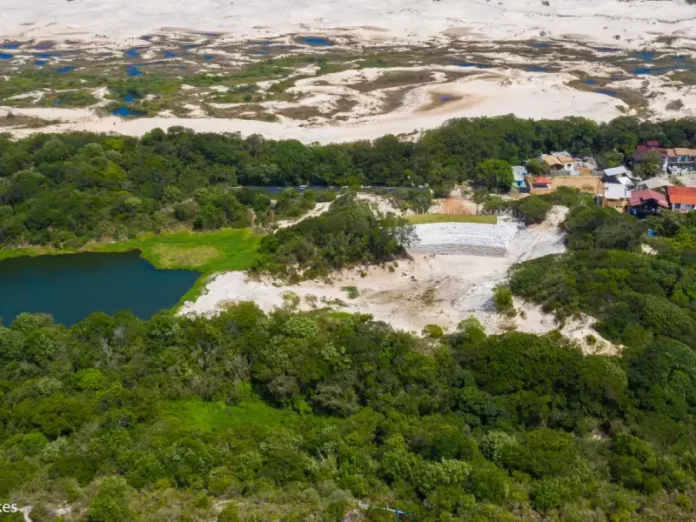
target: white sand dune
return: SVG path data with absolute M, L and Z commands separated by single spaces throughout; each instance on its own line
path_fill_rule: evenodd
M 260 134 L 270 139 L 296 139 L 305 143 L 320 143 L 343 142 L 377 138 L 387 134 L 407 134 L 440 126 L 452 118 L 507 115 L 512 114 L 524 118 L 561 118 L 569 116 L 583 116 L 599 121 L 608 121 L 622 114 L 620 107 L 626 110 L 627 106 L 616 98 L 596 93 L 575 90 L 563 84 L 571 77 L 566 74 L 527 73 L 516 71 L 501 76 L 488 73 L 462 81 L 429 85 L 412 90 L 404 99 L 401 107 L 388 114 L 359 117 L 337 124 L 331 122 L 312 125 L 302 121 L 282 117 L 278 123 L 254 120 L 195 117 L 187 118 L 165 117 L 130 119 L 89 115 L 87 110 L 51 109 L 11 109 L 15 114 L 33 116 L 49 120 L 59 119 L 61 123 L 42 128 L 40 132 L 62 132 L 75 131 L 112 132 L 125 135 L 140 136 L 156 128 L 167 129 L 174 126 L 182 126 L 200 132 L 239 132 L 243 135 Z M 462 98 L 425 111 L 436 94 L 448 94 Z M 22 136 L 35 131 L 18 129 L 14 135 Z
M 87 39 L 98 37 L 122 40 L 159 30 L 172 32 L 176 28 L 206 32 L 223 32 L 239 38 L 299 32 L 342 31 L 364 38 L 385 40 L 422 41 L 445 35 L 463 38 L 494 39 L 528 39 L 543 36 L 611 43 L 616 46 L 639 47 L 664 35 L 685 38 L 696 38 L 696 5 L 688 5 L 685 1 L 553 0 L 546 6 L 539 0 L 510 0 L 503 2 L 486 2 L 479 0 L 394 0 L 335 2 L 312 0 L 233 0 L 162 1 L 118 0 L 44 0 L 37 2 L 22 0 L 3 0 L 0 16 L 3 37 Z

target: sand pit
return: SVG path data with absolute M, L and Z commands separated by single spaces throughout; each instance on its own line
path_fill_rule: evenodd
M 206 293 L 193 302 L 185 303 L 180 314 L 214 314 L 228 303 L 250 300 L 266 311 L 289 305 L 291 295 L 299 300 L 298 309 L 305 310 L 326 308 L 353 313 L 366 313 L 399 329 L 419 334 L 427 324 L 438 324 L 451 333 L 461 321 L 472 316 L 480 320 L 489 333 L 499 333 L 512 329 L 533 333 L 543 333 L 559 328 L 553 316 L 542 312 L 537 306 L 517 301 L 515 307 L 524 312 L 512 320 L 497 313 L 492 302 L 493 287 L 506 280 L 508 270 L 513 263 L 564 251 L 561 235 L 556 228 L 567 210 L 556 206 L 545 224 L 520 230 L 510 242 L 507 254 L 502 257 L 485 257 L 461 254 L 413 254 L 411 261 L 400 261 L 396 267 L 372 267 L 355 269 L 334 275 L 331 282 L 307 281 L 291 286 L 267 279 L 253 280 L 244 272 L 230 272 L 216 276 L 207 286 Z M 577 341 L 588 353 L 601 350 L 611 352 L 616 349 L 591 328 L 591 318 L 569 321 L 561 330 L 563 334 Z M 601 342 L 591 346 L 586 341 L 587 335 L 592 335 Z M 358 297 L 350 298 L 346 287 L 355 287 Z

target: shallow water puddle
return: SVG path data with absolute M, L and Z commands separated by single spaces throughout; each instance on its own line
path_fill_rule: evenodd
M 131 110 L 127 107 L 123 106 L 114 110 L 112 113 L 114 116 L 123 117 L 127 117 L 131 115 Z
M 299 40 L 301 43 L 312 46 L 332 46 L 335 44 L 326 38 L 320 37 L 301 37 Z
M 126 68 L 126 72 L 129 76 L 133 77 L 140 76 L 144 74 L 144 72 L 140 70 L 137 66 L 133 65 L 127 65 Z

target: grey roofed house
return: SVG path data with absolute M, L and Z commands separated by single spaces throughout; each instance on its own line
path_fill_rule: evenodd
M 637 183 L 637 189 L 646 189 L 653 190 L 670 186 L 673 186 L 666 177 L 655 176 L 657 177 L 648 178 Z
M 608 177 L 615 177 L 626 176 L 630 178 L 633 178 L 633 173 L 624 166 L 620 166 L 612 168 L 604 169 L 603 174 Z

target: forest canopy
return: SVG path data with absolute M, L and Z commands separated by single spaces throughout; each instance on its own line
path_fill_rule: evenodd
M 311 208 L 322 193 L 309 192 L 275 209 L 264 191 L 241 192 L 234 187 L 349 186 L 429 187 L 437 194 L 446 193 L 455 182 L 478 180 L 493 190 L 505 190 L 511 179 L 503 173 L 505 164 L 523 164 L 529 159 L 556 149 L 582 155 L 611 156 L 612 162 L 621 161 L 633 152 L 636 145 L 650 139 L 671 147 L 696 147 L 696 119 L 647 122 L 624 116 L 603 125 L 581 118 L 536 121 L 507 117 L 452 120 L 442 127 L 427 132 L 417 141 L 405 141 L 390 135 L 374 141 L 309 146 L 293 140 L 272 141 L 255 135 L 244 138 L 237 134 L 198 134 L 178 126 L 165 131 L 157 129 L 138 139 L 101 134 L 71 133 L 58 135 L 38 134 L 15 141 L 8 135 L 0 135 L 0 246 L 27 244 L 79 247 L 88 241 L 123 239 L 144 232 L 159 232 L 177 228 L 210 229 L 266 224 L 278 217 L 295 217 L 301 209 Z
M 45 316 L 20 315 L 9 327 L 0 327 L 0 500 L 32 506 L 32 520 L 50 520 L 58 505 L 72 507 L 65 520 L 109 521 L 224 520 L 340 521 L 357 507 L 357 498 L 374 506 L 396 506 L 409 514 L 404 520 L 497 521 L 529 520 L 541 516 L 574 521 L 692 519 L 696 463 L 693 416 L 696 411 L 696 362 L 691 348 L 678 341 L 657 336 L 629 357 L 586 356 L 558 337 L 516 333 L 487 337 L 475 321 L 465 322 L 457 333 L 433 341 L 398 332 L 366 316 L 281 310 L 267 316 L 251 303 L 240 303 L 213 318 L 185 318 L 162 314 L 143 322 L 124 312 L 112 318 L 98 313 L 71 328 L 55 325 Z M 359 520 L 390 521 L 388 513 L 375 509 L 355 512 Z

